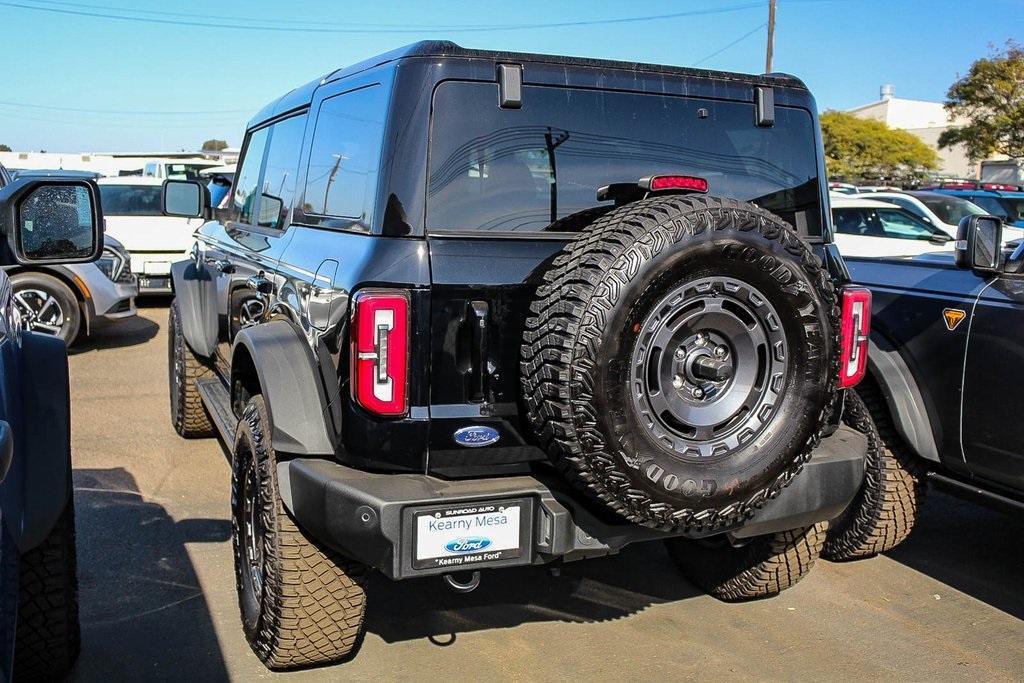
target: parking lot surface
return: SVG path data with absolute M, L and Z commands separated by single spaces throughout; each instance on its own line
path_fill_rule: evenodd
M 799 679 L 1021 680 L 1024 672 L 1024 521 L 931 491 L 916 531 L 905 544 L 885 557 L 845 565 L 820 561 L 808 578 L 779 597 L 746 604 L 724 604 L 701 593 L 678 575 L 659 544 L 636 545 L 617 556 L 566 565 L 558 578 L 542 567 L 486 572 L 480 589 L 466 597 L 450 593 L 437 578 L 395 584 L 375 576 L 370 585 L 366 636 L 360 652 L 350 663 L 292 674 L 297 679 L 449 680 L 710 678 Z M 143 302 L 140 318 L 101 329 L 71 354 L 73 436 L 83 648 L 74 678 L 85 682 L 136 679 L 239 680 L 273 677 L 246 646 L 237 614 L 230 542 L 228 454 L 218 440 L 182 441 L 173 431 L 168 416 L 166 301 Z

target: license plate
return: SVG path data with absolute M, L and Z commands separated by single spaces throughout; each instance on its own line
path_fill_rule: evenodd
M 143 263 L 143 272 L 148 275 L 165 276 L 170 273 L 170 267 L 171 263 L 168 261 L 147 261 Z
M 170 287 L 169 278 L 155 277 L 139 277 L 139 285 L 141 289 L 166 289 Z
M 420 511 L 415 513 L 415 553 L 413 565 L 415 569 L 442 567 L 456 567 L 521 557 L 521 518 L 523 514 L 523 505 L 519 502 L 497 502 L 468 505 L 461 505 L 439 510 Z

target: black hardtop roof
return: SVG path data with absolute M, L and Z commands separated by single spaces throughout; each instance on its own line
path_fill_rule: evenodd
M 523 63 L 541 63 L 586 69 L 599 69 L 637 71 L 702 78 L 737 81 L 754 85 L 806 89 L 805 84 L 799 79 L 788 74 L 776 73 L 759 75 L 655 64 L 591 58 L 464 48 L 451 41 L 435 40 L 416 42 L 336 70 L 295 89 L 266 105 L 248 122 L 251 127 L 285 112 L 309 104 L 316 88 L 323 84 L 362 72 L 375 67 L 409 58 L 445 58 L 482 59 L 493 61 Z

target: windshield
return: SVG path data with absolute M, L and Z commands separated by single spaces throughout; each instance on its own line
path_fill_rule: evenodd
M 535 86 L 524 87 L 522 109 L 500 109 L 496 84 L 445 81 L 435 90 L 428 178 L 427 223 L 429 230 L 509 232 L 572 231 L 573 214 L 613 203 L 596 201 L 598 188 L 614 183 L 634 183 L 646 176 L 666 174 L 697 176 L 708 180 L 710 194 L 752 202 L 778 214 L 804 235 L 820 235 L 822 219 L 813 116 L 803 109 L 776 106 L 774 127 L 756 127 L 753 103 L 652 94 Z
M 958 225 L 962 218 L 972 215 L 984 215 L 986 211 L 972 202 L 956 197 L 946 196 L 948 197 L 919 197 L 920 201 L 938 217 L 945 224 Z
M 166 178 L 180 180 L 193 180 L 200 179 L 200 171 L 213 166 L 205 164 L 169 163 L 165 166 Z
M 833 208 L 834 224 L 837 233 L 871 237 L 923 240 L 929 240 L 936 236 L 949 237 L 946 233 L 927 224 L 914 215 L 902 209 L 893 208 L 841 207 Z
M 1024 199 L 1005 197 L 974 196 L 970 200 L 977 205 L 986 213 L 1001 218 L 1005 221 L 1013 223 L 1024 220 Z
M 151 185 L 141 186 L 133 185 L 100 185 L 100 192 L 103 211 L 105 215 L 119 216 L 163 216 L 160 203 L 161 185 Z

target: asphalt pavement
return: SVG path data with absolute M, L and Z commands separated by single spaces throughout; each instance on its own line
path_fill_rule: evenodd
M 745 604 L 724 604 L 703 594 L 679 575 L 659 544 L 638 545 L 612 557 L 567 564 L 557 578 L 541 567 L 486 572 L 480 589 L 466 596 L 451 593 L 438 578 L 394 583 L 376 575 L 370 582 L 366 636 L 357 657 L 344 664 L 285 675 L 269 673 L 247 647 L 238 618 L 230 545 L 228 453 L 217 439 L 181 440 L 171 428 L 168 412 L 166 301 L 148 301 L 139 318 L 103 327 L 71 353 L 74 466 L 83 647 L 73 680 L 104 681 L 152 679 L 245 681 L 265 677 L 308 680 L 600 680 L 721 679 L 854 680 L 1023 680 L 1024 668 L 1024 520 L 930 491 L 917 529 L 904 545 L 886 556 L 842 565 L 820 560 L 808 578 L 779 597 Z

